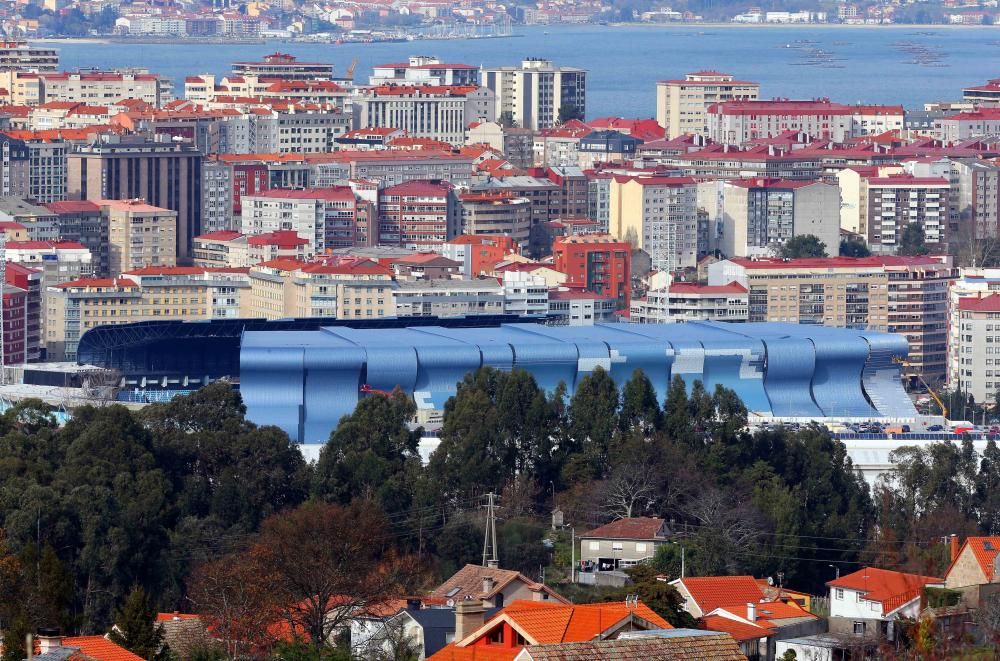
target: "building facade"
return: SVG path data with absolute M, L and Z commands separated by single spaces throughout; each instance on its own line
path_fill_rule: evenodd
M 736 80 L 733 75 L 714 71 L 701 71 L 687 74 L 683 80 L 665 80 L 657 82 L 656 93 L 656 121 L 666 129 L 666 136 L 670 139 L 689 134 L 708 136 L 707 111 L 708 107 L 714 104 L 735 100 L 757 100 L 759 95 L 759 83 L 748 81 Z
M 586 113 L 586 71 L 569 67 L 556 67 L 550 60 L 530 58 L 523 61 L 519 67 L 482 68 L 481 83 L 495 94 L 495 116 L 498 120 L 509 121 L 521 127 L 537 130 L 552 127 L 561 123 L 560 112 L 571 112 L 583 118 Z

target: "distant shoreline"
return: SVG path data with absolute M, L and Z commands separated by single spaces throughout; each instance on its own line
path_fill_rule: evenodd
M 789 28 L 800 29 L 814 28 L 819 29 L 904 29 L 912 31 L 970 29 L 993 29 L 1000 33 L 1000 25 L 970 25 L 948 24 L 863 24 L 859 25 L 838 23 L 745 23 L 723 22 L 670 22 L 666 23 L 610 23 L 605 27 L 623 28 L 638 27 L 654 29 L 673 28 L 685 28 L 690 29 L 705 28 L 740 29 L 744 28 L 783 29 Z

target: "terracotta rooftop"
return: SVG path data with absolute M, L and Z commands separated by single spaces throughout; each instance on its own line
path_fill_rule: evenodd
M 79 636 L 62 638 L 61 646 L 71 648 L 78 648 L 81 653 L 98 661 L 144 661 L 141 657 L 101 636 Z
M 719 607 L 758 602 L 763 598 L 763 592 L 752 576 L 718 576 L 714 577 L 687 577 L 675 581 L 682 585 L 703 613 L 708 613 Z
M 645 540 L 658 538 L 657 534 L 664 528 L 665 521 L 659 518 L 647 517 L 634 517 L 632 518 L 623 518 L 590 531 L 581 535 L 582 538 L 634 539 Z
M 942 583 L 943 579 L 935 577 L 900 572 L 870 567 L 865 567 L 860 570 L 826 583 L 831 588 L 843 588 L 860 591 L 865 599 L 882 603 L 883 616 L 918 597 L 924 586 L 929 584 Z
M 545 586 L 535 582 L 516 571 L 467 564 L 438 587 L 431 591 L 428 596 L 448 599 L 459 601 L 468 597 L 474 599 L 491 598 L 509 584 L 517 580 L 522 582 L 531 590 L 544 590 L 557 600 L 563 603 L 570 603 L 565 599 Z M 488 592 L 483 591 L 483 579 L 487 577 L 493 577 L 493 589 Z
M 967 538 L 959 552 L 959 557 L 964 551 L 966 547 L 971 548 L 974 556 L 988 582 L 993 582 L 995 577 L 994 568 L 994 563 L 1000 551 L 1000 536 L 993 536 L 991 537 L 971 537 Z M 998 295 L 994 295 L 989 298 L 1000 298 Z M 947 575 L 951 570 L 951 566 L 945 574 Z M 996 309 L 1000 312 L 1000 306 Z
M 692 631 L 688 635 L 654 636 L 567 643 L 556 645 L 531 645 L 524 648 L 532 661 L 610 661 L 644 659 L 663 661 L 743 661 L 747 658 L 740 652 L 736 640 L 723 633 L 712 635 L 707 632 Z M 670 633 L 684 634 L 682 629 Z
M 742 642 L 748 640 L 759 639 L 768 636 L 773 635 L 774 631 L 770 628 L 756 625 L 720 615 L 712 615 L 701 618 L 702 627 L 708 630 L 728 633 L 737 641 Z

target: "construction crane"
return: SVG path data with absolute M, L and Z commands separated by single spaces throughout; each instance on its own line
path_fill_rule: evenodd
M 948 414 L 948 410 L 943 401 L 933 388 L 931 388 L 918 371 L 914 371 L 913 374 L 923 385 L 936 403 L 940 407 L 943 417 L 947 418 Z M 911 364 L 904 360 L 899 358 L 893 358 L 893 361 L 905 367 L 911 367 Z
M 353 58 L 351 65 L 347 68 L 346 73 L 346 78 L 353 80 L 353 75 L 356 67 L 358 63 L 358 58 Z

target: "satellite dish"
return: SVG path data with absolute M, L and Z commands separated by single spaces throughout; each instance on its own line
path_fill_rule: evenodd
M 767 578 L 767 582 L 769 586 L 773 587 L 774 585 L 774 581 L 773 577 L 768 576 L 770 577 Z

